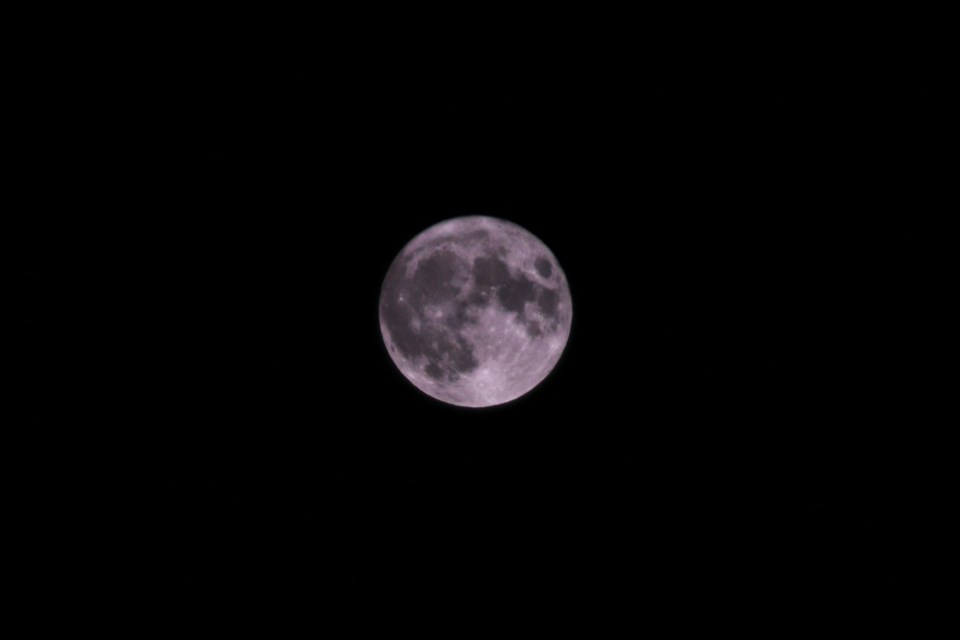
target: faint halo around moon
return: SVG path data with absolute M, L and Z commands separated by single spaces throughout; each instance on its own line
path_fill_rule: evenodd
M 485 407 L 505 403 L 523 396 L 543 381 L 557 365 L 568 339 L 573 315 L 568 282 L 553 253 L 530 232 L 505 220 L 480 215 L 448 219 L 429 228 L 412 239 L 394 260 L 385 277 L 380 295 L 379 314 L 382 335 L 390 356 L 403 375 L 424 393 L 449 404 L 467 407 Z

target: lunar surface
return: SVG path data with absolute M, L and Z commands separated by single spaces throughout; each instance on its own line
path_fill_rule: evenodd
M 381 330 L 389 354 L 403 375 L 425 393 L 443 402 L 466 407 L 484 407 L 505 403 L 522 396 L 542 382 L 557 364 L 568 340 L 572 316 L 571 298 L 565 275 L 550 250 L 527 230 L 507 221 L 490 217 L 472 216 L 448 220 L 431 227 L 413 239 L 394 260 L 383 282 L 379 310 Z

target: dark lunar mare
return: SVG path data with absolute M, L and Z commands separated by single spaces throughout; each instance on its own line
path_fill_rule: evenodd
M 522 273 L 515 277 L 511 275 L 508 265 L 495 254 L 476 258 L 473 264 L 473 273 L 476 289 L 467 297 L 471 303 L 485 306 L 493 293 L 506 311 L 516 314 L 518 321 L 525 324 L 528 335 L 535 338 L 543 335 L 543 329 L 540 323 L 536 321 L 527 322 L 525 315 L 525 305 L 529 302 L 535 302 L 550 319 L 555 319 L 559 301 L 557 293 L 529 279 Z M 552 272 L 552 264 L 542 256 L 535 263 L 535 267 L 542 277 L 548 277 Z M 552 328 L 557 323 L 550 323 Z
M 522 275 L 517 278 L 512 278 L 500 288 L 497 293 L 499 299 L 502 305 L 506 310 L 522 315 L 526 302 L 531 302 L 536 299 L 536 289 L 539 287 Z
M 506 263 L 494 256 L 484 256 L 475 258 L 473 265 L 473 275 L 477 285 L 483 287 L 495 287 L 503 285 L 511 279 L 510 273 Z
M 463 261 L 455 254 L 447 250 L 440 250 L 421 260 L 411 282 L 411 293 L 414 303 L 432 303 L 449 301 L 456 297 L 461 289 L 452 283 L 458 271 L 463 268 Z
M 543 313 L 551 319 L 556 319 L 559 303 L 559 295 L 554 289 L 542 288 L 539 293 L 537 303 Z
M 535 261 L 534 266 L 539 275 L 544 278 L 549 278 L 551 275 L 553 270 L 551 262 L 546 257 L 540 257 Z
M 411 360 L 422 358 L 427 361 L 424 370 L 430 378 L 455 380 L 460 374 L 470 372 L 479 366 L 472 345 L 455 332 L 472 320 L 466 306 L 460 306 L 452 322 L 448 320 L 441 325 L 422 315 L 427 305 L 454 301 L 461 289 L 453 284 L 456 274 L 468 268 L 467 264 L 454 253 L 446 250 L 440 250 L 422 259 L 410 280 L 404 277 L 404 261 L 395 263 L 387 275 L 380 304 L 381 314 L 397 349 L 403 356 Z M 416 321 L 419 321 L 419 329 L 415 328 Z
M 506 263 L 496 256 L 485 256 L 476 258 L 473 265 L 473 273 L 475 281 L 478 287 L 495 290 L 497 298 L 503 307 L 508 311 L 522 315 L 526 303 L 536 300 L 538 290 L 542 288 L 522 274 L 516 277 L 512 276 Z
M 409 259 L 398 260 L 391 268 L 385 281 L 381 303 L 381 313 L 396 349 L 409 360 L 425 360 L 424 371 L 431 379 L 452 381 L 478 368 L 479 364 L 473 347 L 459 332 L 469 324 L 476 324 L 479 311 L 486 307 L 495 298 L 506 311 L 516 314 L 518 321 L 524 324 L 528 335 L 535 338 L 544 336 L 545 330 L 539 321 L 526 319 L 524 312 L 527 302 L 535 303 L 549 319 L 556 320 L 559 301 L 558 293 L 531 280 L 521 273 L 514 277 L 499 252 L 475 258 L 471 266 L 451 250 L 439 249 L 422 258 L 412 276 L 405 279 L 405 269 Z M 441 305 L 453 302 L 454 312 L 440 322 L 422 315 L 428 305 Z M 457 275 L 472 270 L 474 285 L 473 290 L 463 291 L 455 283 Z M 550 261 L 541 256 L 533 266 L 542 277 L 548 277 L 554 272 Z M 547 324 L 546 332 L 552 331 L 557 323 Z

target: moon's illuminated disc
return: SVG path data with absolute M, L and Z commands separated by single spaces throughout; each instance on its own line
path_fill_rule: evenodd
M 383 339 L 396 366 L 418 389 L 443 402 L 466 407 L 483 407 L 505 403 L 522 396 L 542 382 L 556 365 L 569 338 L 572 315 L 571 298 L 567 280 L 554 255 L 540 240 L 521 227 L 502 219 L 473 215 L 444 221 L 417 235 L 393 261 L 382 286 L 379 314 Z

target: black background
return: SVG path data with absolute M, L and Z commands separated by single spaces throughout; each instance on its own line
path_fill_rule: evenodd
M 242 37 L 175 57 L 145 53 L 99 74 L 60 64 L 73 119 L 50 121 L 52 158 L 68 177 L 39 194 L 41 204 L 71 202 L 77 214 L 41 217 L 47 236 L 70 248 L 30 267 L 49 284 L 33 323 L 69 364 L 44 371 L 83 390 L 70 400 L 38 399 L 33 417 L 41 433 L 59 433 L 63 408 L 90 421 L 86 428 L 59 436 L 65 448 L 93 449 L 108 464 L 84 466 L 80 477 L 103 475 L 105 517 L 125 524 L 110 539 L 126 549 L 131 580 L 145 571 L 199 599 L 268 592 L 289 602 L 483 593 L 510 601 L 632 602 L 681 608 L 685 602 L 776 601 L 785 590 L 808 597 L 843 582 L 846 527 L 860 503 L 850 453 L 861 437 L 850 396 L 859 393 L 852 371 L 863 364 L 858 321 L 851 310 L 864 290 L 847 250 L 858 226 L 851 185 L 863 179 L 850 157 L 863 151 L 843 73 L 832 69 L 809 84 L 809 61 L 760 40 L 745 46 L 702 27 L 694 37 L 685 27 L 662 35 L 566 38 L 493 57 L 490 44 L 446 58 L 442 48 L 373 49 L 309 37 Z M 503 406 L 473 411 L 446 406 L 421 394 L 398 373 L 382 344 L 377 317 L 378 290 L 391 260 L 413 236 L 437 221 L 471 213 L 504 217 L 530 230 L 553 250 L 570 281 L 575 315 L 569 344 L 555 373 L 527 396 Z

